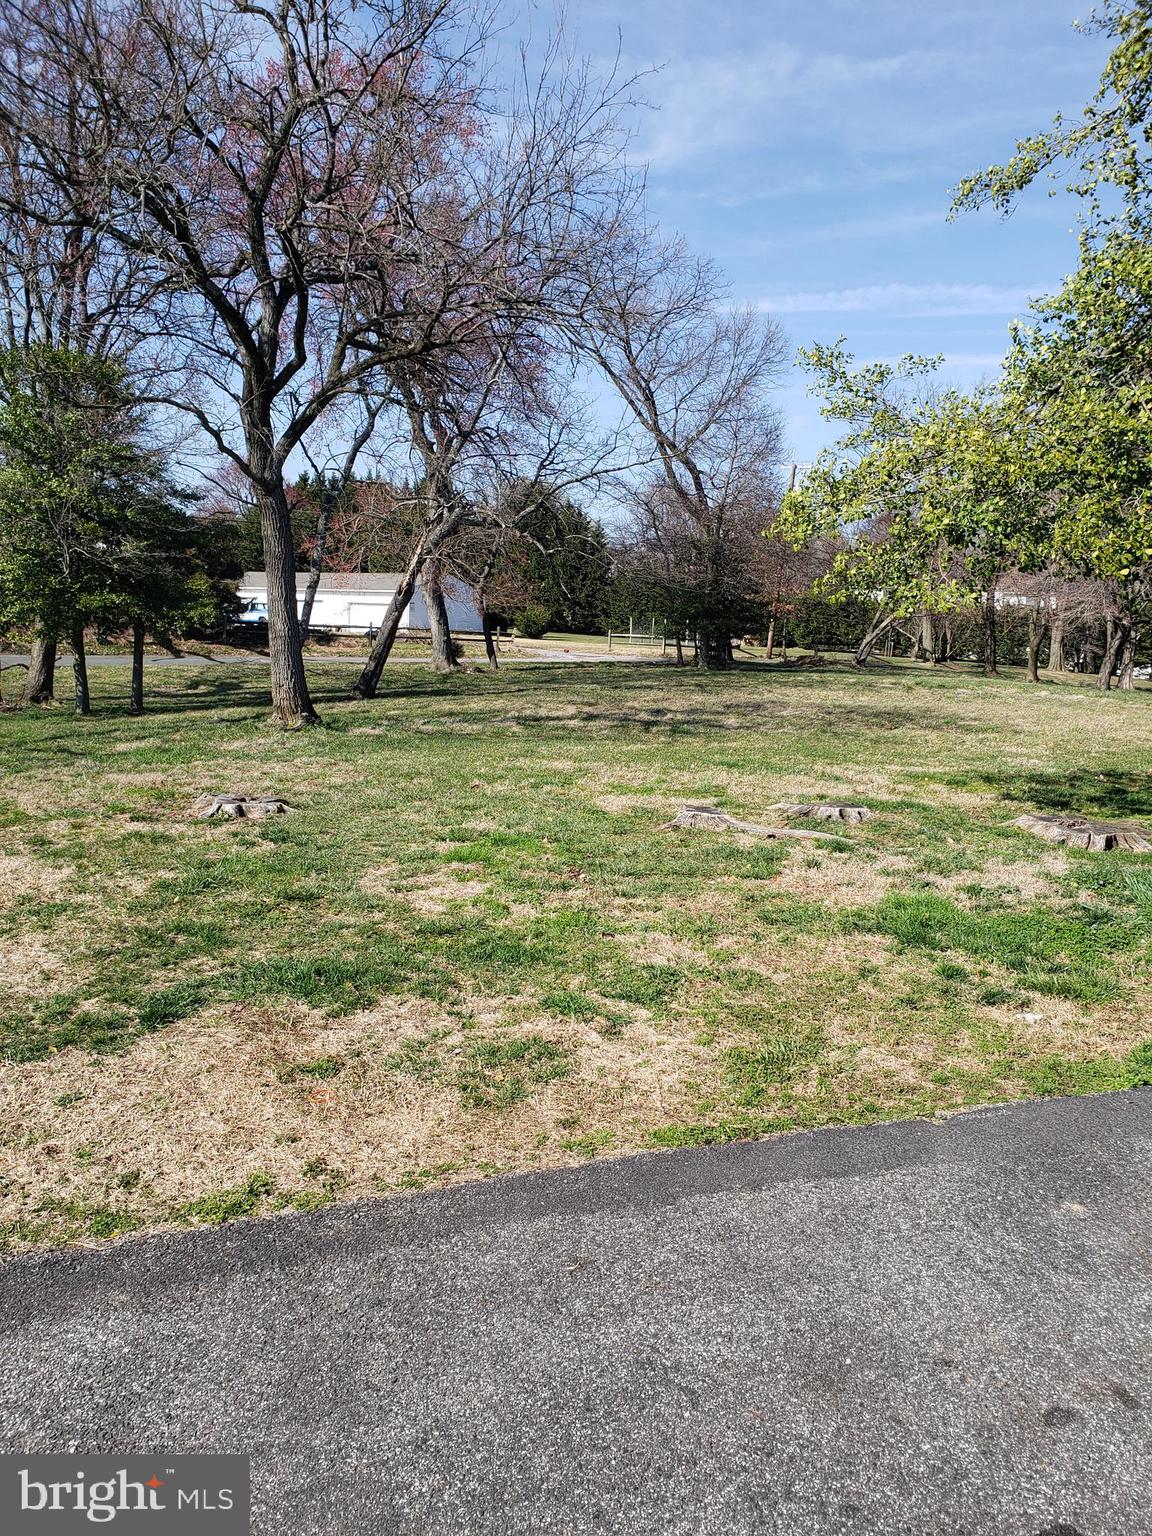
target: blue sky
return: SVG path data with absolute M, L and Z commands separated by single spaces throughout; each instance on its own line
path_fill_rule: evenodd
M 625 68 L 662 67 L 642 85 L 650 107 L 638 116 L 636 154 L 648 164 L 652 213 L 723 264 L 737 297 L 776 312 L 795 346 L 844 334 L 860 359 L 895 358 L 908 351 L 945 354 L 947 381 L 967 385 L 994 370 L 1004 350 L 1008 320 L 1026 310 L 1029 296 L 1053 289 L 1075 262 L 1074 204 L 1037 186 L 1006 221 L 988 212 L 947 223 L 950 189 L 966 173 L 1003 159 L 1019 136 L 1045 126 L 1058 110 L 1072 113 L 1091 95 L 1107 50 L 1105 41 L 1072 30 L 1088 0 L 727 0 L 633 0 L 624 8 L 597 0 L 576 0 L 566 23 L 580 50 L 602 60 L 622 48 Z M 805 462 L 834 435 L 796 369 L 782 391 L 791 455 Z

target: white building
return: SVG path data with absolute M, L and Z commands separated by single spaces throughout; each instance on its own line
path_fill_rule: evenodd
M 310 620 L 312 628 L 363 634 L 378 629 L 402 578 L 397 573 L 334 573 L 321 575 Z M 482 623 L 471 588 L 462 582 L 445 582 L 445 597 L 450 627 L 453 633 L 481 633 Z M 237 589 L 241 604 L 240 623 L 256 623 L 267 621 L 267 577 L 263 571 L 246 572 Z M 400 632 L 427 631 L 430 623 L 423 598 L 418 589 L 401 618 Z M 297 572 L 297 605 L 302 606 L 309 578 L 307 572 Z

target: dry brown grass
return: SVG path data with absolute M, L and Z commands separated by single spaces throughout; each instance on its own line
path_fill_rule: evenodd
M 1015 906 L 1027 907 L 1037 902 L 1052 901 L 1058 896 L 1060 879 L 1069 871 L 1069 860 L 1060 852 L 1049 851 L 1039 855 L 1033 862 L 996 858 L 988 859 L 978 871 L 968 870 L 949 876 L 929 875 L 933 887 L 963 900 L 966 887 L 979 886 L 983 891 L 995 894 Z
M 1120 1057 L 1148 1037 L 1152 990 L 1137 946 L 1099 961 L 1118 986 L 1114 1001 L 1086 1003 L 1026 992 L 1023 976 L 961 950 L 901 944 L 852 919 L 893 897 L 941 896 L 966 912 L 1077 918 L 1077 879 L 1092 884 L 1087 865 L 1010 832 L 1011 798 L 1089 765 L 1088 794 L 1118 765 L 1130 793 L 1152 732 L 1138 699 L 1104 701 L 1069 688 L 941 687 L 915 692 L 904 677 L 824 675 L 762 688 L 756 678 L 702 679 L 639 669 L 630 686 L 508 671 L 499 681 L 401 677 L 379 723 L 368 706 L 325 703 L 334 730 L 285 738 L 239 709 L 158 712 L 120 741 L 106 716 L 0 784 L 11 818 L 0 863 L 0 985 L 18 1016 L 33 1018 L 37 999 L 66 993 L 101 1006 L 120 983 L 115 942 L 168 931 L 163 882 L 184 882 L 181 913 L 224 922 L 225 933 L 159 979 L 205 976 L 211 1005 L 104 1055 L 71 1044 L 41 1060 L 0 1064 L 0 1219 L 15 1223 L 13 1244 L 90 1239 L 83 1212 L 113 1206 L 146 1228 L 178 1224 L 182 1206 L 266 1174 L 282 1199 L 364 1196 L 637 1149 L 668 1128 L 770 1126 L 939 1111 L 1027 1090 L 1015 1059 Z M 345 996 L 328 1011 L 274 999 L 270 983 L 244 1004 L 246 968 L 308 953 L 318 930 L 368 965 L 374 941 L 396 947 L 409 931 L 436 956 Z M 773 802 L 792 798 L 873 802 L 878 815 L 846 836 L 854 848 L 660 831 L 683 802 L 714 801 L 748 821 L 774 822 Z M 501 1108 L 477 1108 L 461 1088 L 460 1069 L 477 1043 L 527 1036 L 562 1047 L 569 1072 Z M 302 813 L 266 831 L 188 819 L 204 788 L 284 794 Z M 778 1037 L 812 1052 L 751 1090 L 734 1076 L 731 1052 L 772 1055 Z M 402 1052 L 423 1040 L 438 1066 L 424 1076 L 403 1069 Z M 309 817 L 311 844 L 289 876 L 278 865 Z M 1083 906 L 1125 901 L 1119 888 L 1080 891 Z M 347 996 L 380 996 L 378 1006 L 347 1013 Z M 300 1070 L 328 1058 L 336 1065 L 329 1077 Z M 158 982 L 148 973 L 132 980 L 143 996 Z M 46 909 L 25 923 L 22 901 Z
M 54 863 L 26 854 L 0 853 L 0 909 L 13 907 L 30 899 L 55 899 L 67 896 L 75 879 L 75 870 L 70 864 Z
M 28 933 L 0 937 L 0 983 L 14 1001 L 43 996 L 47 992 L 54 990 L 67 975 L 69 968 L 68 956 L 58 943 L 51 944 L 38 934 Z
M 315 1190 L 318 1163 L 337 1175 L 342 1196 L 379 1194 L 423 1170 L 442 1169 L 438 1182 L 477 1172 L 477 1164 L 508 1171 L 569 1164 L 582 1157 L 562 1144 L 602 1132 L 616 1146 L 638 1145 L 643 1131 L 684 1110 L 689 1083 L 694 1091 L 715 1072 L 711 1054 L 682 1033 L 634 1020 L 620 1035 L 608 1038 L 580 1022 L 536 1019 L 531 1027 L 571 1051 L 571 1076 L 535 1089 L 531 1097 L 504 1110 L 468 1108 L 450 1080 L 422 1080 L 396 1069 L 393 1058 L 404 1042 L 435 1035 L 437 1051 L 448 1061 L 475 1041 L 475 1031 L 497 1027 L 503 1040 L 524 1032 L 528 1025 L 498 1026 L 512 1000 L 475 998 L 452 1015 L 415 1000 L 333 1021 L 301 1006 L 272 1009 L 235 1005 L 207 1010 L 98 1061 L 77 1050 L 24 1066 L 0 1066 L 0 1122 L 6 1127 L 0 1220 L 20 1221 L 50 1200 L 91 1204 L 114 1202 L 151 1226 L 173 1225 L 177 1208 L 209 1191 L 239 1185 L 256 1173 L 270 1174 L 282 1192 Z M 322 1057 L 344 1064 L 327 1080 L 292 1075 L 292 1069 Z M 119 1184 L 124 1173 L 141 1175 L 129 1193 Z
M 902 855 L 883 855 L 867 862 L 857 854 L 826 851 L 813 852 L 806 847 L 792 849 L 785 867 L 772 881 L 773 890 L 807 901 L 816 901 L 830 911 L 868 905 L 879 901 L 901 881 L 910 861 Z

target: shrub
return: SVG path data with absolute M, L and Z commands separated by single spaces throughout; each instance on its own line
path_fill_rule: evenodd
M 540 604 L 529 602 L 513 616 L 517 634 L 522 637 L 536 639 L 540 638 L 548 631 L 551 615 L 547 608 Z

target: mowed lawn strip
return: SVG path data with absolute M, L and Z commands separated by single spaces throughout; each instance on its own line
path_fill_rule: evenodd
M 826 1124 L 930 1114 L 1029 1094 L 1083 1092 L 1152 1082 L 1149 946 L 1152 929 L 1152 857 L 1056 850 L 1010 824 L 1025 809 L 1152 820 L 1152 694 L 1105 695 L 1070 681 L 1038 687 L 913 664 L 803 671 L 751 664 L 721 676 L 618 663 L 522 667 L 441 678 L 414 667 L 390 667 L 377 702 L 348 703 L 351 668 L 313 669 L 326 729 L 286 735 L 268 725 L 262 676 L 243 666 L 161 671 L 144 718 L 123 714 L 126 668 L 94 668 L 96 714 L 82 722 L 64 708 L 4 714 L 0 795 L 0 1218 L 6 1247 L 106 1239 L 141 1229 L 226 1220 L 645 1148 L 710 1142 Z M 684 801 L 712 803 L 750 821 L 772 821 L 775 800 L 853 800 L 876 814 L 825 843 L 763 841 L 742 834 L 663 830 Z M 278 794 L 298 809 L 265 822 L 198 822 L 191 804 L 202 791 Z

